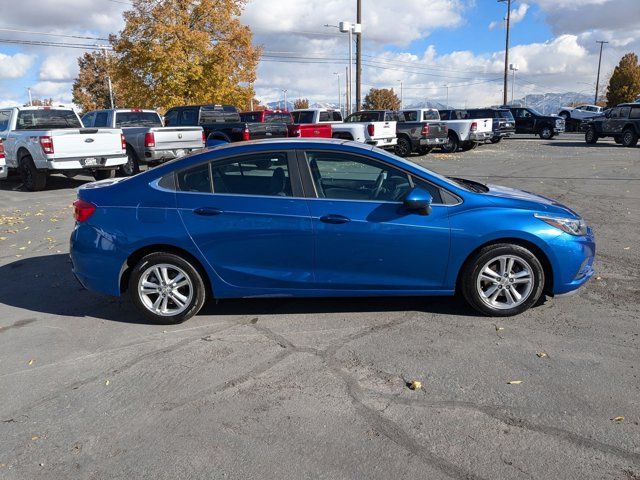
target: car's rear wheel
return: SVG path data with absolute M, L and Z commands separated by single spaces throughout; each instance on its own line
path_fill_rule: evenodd
M 450 132 L 448 136 L 448 141 L 441 148 L 443 152 L 448 153 L 454 153 L 458 150 L 459 144 L 459 140 L 457 136 L 453 133 Z
M 96 181 L 104 180 L 113 178 L 115 173 L 114 170 L 96 170 L 93 172 L 93 176 Z
M 537 303 L 543 292 L 545 280 L 544 271 L 539 259 L 529 250 L 519 245 L 511 244 L 494 244 L 482 249 L 468 261 L 461 275 L 460 284 L 461 292 L 469 304 L 478 311 L 489 316 L 512 316 L 521 313 Z
M 127 158 L 127 162 L 119 168 L 119 173 L 123 176 L 132 176 L 140 172 L 138 160 L 135 152 L 128 147 L 126 152 Z
M 585 142 L 588 144 L 594 144 L 596 143 L 598 139 L 598 135 L 594 127 L 591 127 L 586 131 L 585 136 Z
M 490 141 L 492 144 L 496 144 L 501 142 L 502 138 L 503 137 L 494 137 L 490 139 Z
M 540 138 L 543 139 L 548 140 L 552 138 L 554 134 L 553 129 L 549 126 L 544 126 L 540 129 L 539 134 Z
M 467 142 L 463 142 L 461 148 L 462 151 L 467 151 L 472 150 L 478 147 L 479 146 L 479 142 L 469 141 Z
M 45 189 L 47 180 L 47 173 L 44 171 L 39 171 L 36 167 L 31 155 L 25 155 L 20 159 L 19 169 L 22 182 L 25 188 L 29 191 L 40 191 Z
M 621 142 L 624 147 L 635 147 L 638 142 L 638 135 L 630 128 L 625 129 L 622 134 Z
M 158 324 L 171 324 L 183 322 L 197 314 L 204 304 L 206 297 L 206 291 L 203 279 L 197 268 L 185 259 L 177 255 L 169 253 L 153 253 L 144 257 L 134 268 L 129 281 L 129 291 L 135 306 L 145 317 Z
M 419 151 L 420 155 L 426 155 L 430 153 L 434 148 L 434 147 L 429 146 L 427 147 L 420 147 L 418 151 Z
M 410 155 L 412 150 L 411 140 L 404 136 L 400 136 L 397 140 L 397 144 L 395 147 L 395 154 L 401 157 L 406 157 Z

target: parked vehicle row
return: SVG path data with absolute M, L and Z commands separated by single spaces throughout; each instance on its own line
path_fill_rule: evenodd
M 162 117 L 154 110 L 130 109 L 109 109 L 89 112 L 82 117 L 82 122 L 85 127 L 92 128 L 101 128 L 122 129 L 126 140 L 126 148 L 127 162 L 119 168 L 121 173 L 127 177 L 139 172 L 141 164 L 154 165 L 183 156 L 204 147 L 205 139 L 203 129 L 199 127 L 173 126 L 163 126 Z
M 39 107 L 14 107 L 0 110 L 0 138 L 4 143 L 6 168 L 19 170 L 25 188 L 32 191 L 45 189 L 48 175 L 52 173 L 61 173 L 71 177 L 83 172 L 92 175 L 97 181 L 111 177 L 117 169 L 127 162 L 125 136 L 120 128 L 85 128 L 76 112 L 69 108 Z

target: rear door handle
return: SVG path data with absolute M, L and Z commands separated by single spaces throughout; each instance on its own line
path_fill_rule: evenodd
M 334 224 L 344 224 L 350 222 L 350 219 L 344 216 L 335 214 L 330 214 L 319 218 L 323 223 Z
M 215 216 L 219 215 L 223 213 L 220 209 L 212 207 L 202 207 L 195 209 L 194 212 L 196 215 L 205 216 Z

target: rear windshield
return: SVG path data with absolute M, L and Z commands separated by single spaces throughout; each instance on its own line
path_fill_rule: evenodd
M 23 110 L 18 113 L 16 129 L 23 130 L 69 128 L 83 128 L 81 122 L 73 110 L 49 109 L 40 109 L 38 110 Z
M 292 114 L 294 123 L 299 124 L 306 124 L 313 123 L 314 117 L 314 111 L 293 111 Z
M 261 121 L 261 113 L 259 112 L 252 112 L 248 113 L 241 113 L 240 116 L 240 120 L 243 122 L 253 123 L 257 123 Z
M 514 118 L 510 110 L 499 110 L 498 113 L 501 119 L 502 118 L 508 120 L 514 121 Z
M 359 112 L 361 113 L 356 113 L 349 116 L 345 119 L 345 123 L 375 122 L 381 121 L 384 116 L 384 112 Z
M 158 114 L 154 112 L 118 112 L 116 115 L 116 128 L 125 127 L 162 127 L 162 123 Z
M 265 122 L 270 123 L 285 123 L 289 124 L 292 123 L 292 119 L 290 113 L 271 113 L 269 114 L 265 114 Z
M 472 119 L 489 118 L 494 118 L 494 111 L 489 109 L 473 109 L 471 110 L 467 110 L 468 116 L 468 118 Z
M 232 106 L 204 106 L 200 108 L 200 118 L 199 123 L 202 124 L 216 123 L 233 122 L 240 122 L 240 117 L 236 108 Z

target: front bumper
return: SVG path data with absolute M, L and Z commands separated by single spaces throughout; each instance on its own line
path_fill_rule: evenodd
M 440 137 L 438 138 L 422 138 L 418 141 L 420 146 L 425 146 L 442 145 L 448 142 L 448 137 Z
M 47 160 L 47 168 L 50 170 L 90 170 L 110 168 L 116 168 L 127 163 L 127 155 L 120 156 L 114 155 L 112 156 L 101 156 L 82 158 Z
M 474 141 L 483 142 L 490 139 L 492 137 L 493 133 L 479 132 L 473 132 L 469 134 L 469 140 Z
M 195 151 L 201 150 L 204 146 L 198 147 L 177 149 L 155 150 L 145 150 L 144 155 L 143 161 L 149 163 L 162 162 L 171 160 L 182 157 L 191 153 Z
M 566 132 L 565 131 L 565 125 L 563 124 L 559 126 L 559 125 L 554 126 L 554 132 L 557 134 Z
M 556 260 L 552 266 L 554 274 L 553 277 L 553 295 L 564 295 L 573 292 L 588 282 L 594 273 L 593 264 L 595 258 L 596 246 L 593 231 L 589 228 L 586 236 L 576 237 L 566 234 L 560 235 L 550 243 Z

